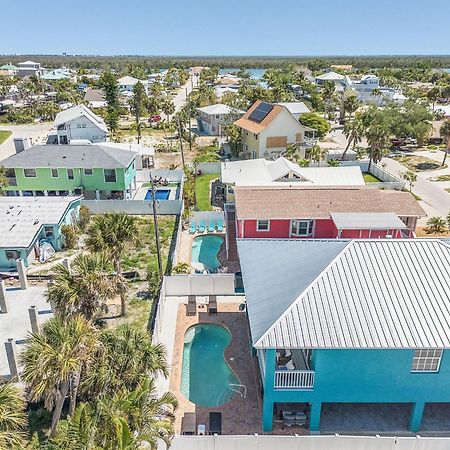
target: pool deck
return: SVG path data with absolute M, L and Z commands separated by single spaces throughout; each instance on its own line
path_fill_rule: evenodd
M 135 200 L 145 200 L 145 197 L 147 193 L 147 191 L 151 189 L 150 187 L 142 187 L 142 184 L 136 191 L 133 198 Z M 170 190 L 170 194 L 168 199 L 166 200 L 176 200 L 177 187 L 169 186 L 160 186 L 154 190 Z

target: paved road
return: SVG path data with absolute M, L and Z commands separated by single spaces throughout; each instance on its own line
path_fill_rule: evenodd
M 52 127 L 52 123 L 46 123 L 42 124 L 13 125 L 0 125 L 0 130 L 5 130 L 12 131 L 12 135 L 2 144 L 0 146 L 0 161 L 15 153 L 15 150 L 13 140 L 14 137 L 28 137 L 32 140 L 32 144 L 40 144 L 45 142 L 48 133 Z
M 177 93 L 172 100 L 175 107 L 175 112 L 180 111 L 186 102 L 187 95 L 192 91 L 192 88 L 197 86 L 197 77 L 190 76 L 188 80 L 184 85 L 179 88 Z M 163 113 L 161 113 L 161 117 L 164 121 L 166 119 L 166 115 Z

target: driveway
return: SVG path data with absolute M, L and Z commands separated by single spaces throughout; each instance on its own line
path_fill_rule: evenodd
M 12 125 L 0 125 L 0 130 L 5 130 L 12 131 L 12 135 L 4 142 L 0 146 L 0 161 L 5 159 L 15 153 L 13 138 L 18 137 L 27 137 L 31 139 L 33 145 L 45 143 L 48 133 L 54 124 L 48 123 L 44 123 L 42 124 Z

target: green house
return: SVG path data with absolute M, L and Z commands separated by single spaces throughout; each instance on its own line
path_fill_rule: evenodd
M 127 150 L 110 147 L 106 145 L 93 145 L 89 144 L 75 145 L 37 145 L 11 156 L 0 163 L 7 169 L 8 187 L 6 188 L 8 196 L 63 196 L 72 194 L 83 195 L 85 199 L 122 199 L 131 198 L 136 188 L 136 175 L 135 158 L 137 153 Z

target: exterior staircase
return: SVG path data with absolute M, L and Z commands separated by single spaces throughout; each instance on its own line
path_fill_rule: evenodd
M 237 261 L 238 257 L 236 237 L 236 217 L 234 204 L 225 204 L 225 208 L 226 234 L 226 239 L 227 259 L 230 261 Z

